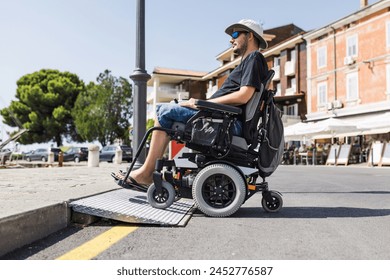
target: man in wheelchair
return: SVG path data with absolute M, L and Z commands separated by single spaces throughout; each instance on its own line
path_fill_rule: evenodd
M 267 43 L 263 37 L 263 28 L 253 20 L 242 20 L 237 23 L 231 25 L 224 31 L 232 37 L 230 41 L 235 55 L 241 56 L 241 62 L 230 74 L 221 87 L 207 101 L 192 99 L 178 103 L 163 104 L 157 107 L 155 127 L 148 131 L 144 138 L 152 131 L 152 137 L 148 154 L 144 164 L 138 170 L 132 170 L 133 162 L 127 172 L 111 173 L 118 184 L 125 188 L 141 191 L 148 192 L 148 200 L 151 205 L 158 208 L 168 208 L 178 197 L 193 197 L 199 209 L 209 216 L 228 216 L 235 212 L 247 198 L 260 189 L 264 188 L 268 191 L 267 186 L 255 184 L 256 175 L 247 177 L 233 165 L 240 165 L 250 168 L 255 167 L 256 156 L 257 152 L 253 152 L 257 148 L 258 144 L 256 133 L 257 129 L 257 120 L 255 127 L 247 127 L 248 119 L 251 120 L 264 89 L 272 78 L 265 59 L 259 50 L 267 48 Z M 164 153 L 170 140 L 174 140 L 186 143 L 187 147 L 198 152 L 183 156 L 188 162 L 181 166 L 174 162 L 162 159 Z M 195 184 L 205 185 L 198 190 L 190 189 Z M 250 181 L 253 187 L 251 194 L 246 180 Z M 223 160 L 211 165 L 207 162 L 213 162 L 217 159 Z M 278 211 L 281 206 L 281 198 L 277 205 Z M 176 169 L 176 174 L 172 175 L 172 168 Z M 268 194 L 268 202 L 274 198 Z M 168 170 L 162 175 L 163 167 Z M 254 98 L 257 94 L 260 98 Z

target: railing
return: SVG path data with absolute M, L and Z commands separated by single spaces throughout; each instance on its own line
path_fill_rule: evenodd
M 218 87 L 216 84 L 215 86 L 209 87 L 207 92 L 206 94 L 206 98 L 210 98 L 218 89 Z
M 294 76 L 295 74 L 295 61 L 287 61 L 285 64 L 285 75 L 288 76 Z
M 179 100 L 184 99 L 189 99 L 189 92 L 185 91 L 181 91 L 176 89 L 164 88 L 158 88 L 157 92 L 153 91 L 154 92 L 149 92 L 147 96 L 148 101 L 150 101 L 154 99 L 154 94 L 156 93 L 157 100 L 154 102 L 162 102 L 166 101 L 169 102 L 170 100 L 177 99 Z
M 288 96 L 294 95 L 296 92 L 296 87 L 290 87 L 292 88 L 287 88 L 285 91 L 285 95 Z
M 273 80 L 280 80 L 280 66 L 276 66 L 271 69 L 273 69 L 275 73 L 274 72 Z

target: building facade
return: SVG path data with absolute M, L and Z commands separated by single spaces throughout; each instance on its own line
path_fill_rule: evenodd
M 304 31 L 295 25 L 288 25 L 268 30 L 267 32 L 275 34 L 275 40 L 271 42 L 268 49 L 263 52 L 269 66 L 275 73 L 271 87 L 276 91 L 275 102 L 284 113 L 283 120 L 285 126 L 305 120 L 306 110 L 306 76 L 307 72 L 306 67 L 306 43 L 303 38 Z
M 154 119 L 157 104 L 168 103 L 175 99 L 180 100 L 185 100 L 191 98 L 202 99 L 206 99 L 207 83 L 202 79 L 208 72 L 202 72 L 167 68 L 157 67 L 153 70 L 151 79 L 148 82 L 149 91 L 147 97 L 148 110 L 147 117 L 149 119 Z
M 362 1 L 361 9 L 355 13 L 345 17 L 324 27 L 305 34 L 304 38 L 307 42 L 307 122 L 315 121 L 335 117 L 357 122 L 362 119 L 366 119 L 390 110 L 390 1 L 384 0 L 368 6 L 366 1 Z

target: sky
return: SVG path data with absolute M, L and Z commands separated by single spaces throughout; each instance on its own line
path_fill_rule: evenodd
M 86 83 L 96 81 L 96 77 L 106 69 L 111 70 L 114 76 L 129 78 L 135 68 L 135 60 L 136 0 L 0 0 L 0 109 L 10 105 L 11 100 L 15 100 L 16 82 L 22 76 L 43 69 L 57 69 L 61 71 L 68 71 L 78 75 Z M 359 10 L 361 0 L 328 0 L 324 1 L 302 0 L 145 0 L 145 44 L 146 70 L 150 75 L 157 66 L 162 67 L 210 72 L 220 66 L 215 57 L 229 47 L 229 36 L 224 33 L 226 27 L 244 18 L 254 19 L 262 24 L 264 29 L 268 29 L 292 23 L 306 31 L 320 28 Z M 372 0 L 368 4 L 379 2 Z M 0 130 L 3 124 L 0 120 Z

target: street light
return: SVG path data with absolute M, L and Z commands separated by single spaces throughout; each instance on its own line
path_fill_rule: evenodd
M 133 151 L 136 151 L 140 145 L 143 137 L 146 132 L 146 104 L 147 86 L 147 82 L 151 77 L 145 69 L 145 0 L 137 0 L 136 15 L 136 67 L 133 73 L 130 77 L 134 82 L 134 95 L 133 106 L 134 110 L 133 115 L 134 115 L 133 122 L 133 139 L 132 143 Z M 143 149 L 134 166 L 134 169 L 138 168 L 144 163 L 145 157 L 145 149 Z

